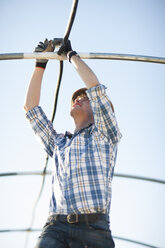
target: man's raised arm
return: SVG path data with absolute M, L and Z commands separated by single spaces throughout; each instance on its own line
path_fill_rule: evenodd
M 28 111 L 32 108 L 39 105 L 40 100 L 40 96 L 42 80 L 45 68 L 48 61 L 49 60 L 37 60 L 36 62 L 36 66 L 31 78 L 27 91 L 25 98 L 24 108 L 26 112 L 27 111 Z M 36 47 L 34 52 L 53 52 L 55 47 L 52 41 L 48 41 L 47 39 L 43 42 L 39 42 L 39 45 Z
M 76 52 L 72 50 L 71 44 L 69 40 L 68 40 L 66 45 L 63 45 L 63 49 L 61 49 L 63 55 L 67 57 L 69 61 L 70 62 L 71 62 L 78 73 L 84 82 L 86 86 L 88 89 L 93 87 L 99 85 L 99 82 L 95 74 L 83 60 L 81 60 L 81 59 Z
M 99 82 L 95 74 L 89 67 L 79 56 L 75 55 L 73 55 L 70 59 L 71 62 L 74 67 L 84 82 L 86 86 L 88 89 L 93 87 L 99 85 Z M 72 52 L 69 52 L 68 57 L 69 55 Z

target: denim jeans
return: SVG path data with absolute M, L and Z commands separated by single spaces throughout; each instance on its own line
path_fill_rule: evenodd
M 43 228 L 42 232 L 38 239 L 38 241 L 35 247 L 36 248 L 114 248 L 115 246 L 114 242 L 112 238 L 110 229 L 109 228 L 109 222 L 104 220 L 100 220 L 93 223 L 86 222 L 84 223 L 78 223 L 72 224 L 65 222 L 55 221 L 52 217 L 52 220 L 49 216 L 48 220 Z

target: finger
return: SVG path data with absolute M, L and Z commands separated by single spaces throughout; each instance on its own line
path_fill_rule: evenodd
M 38 47 L 44 49 L 46 47 L 43 45 L 38 45 Z
M 61 38 L 54 38 L 53 40 L 53 44 L 55 44 L 55 46 L 60 45 L 61 44 L 63 39 Z
M 39 42 L 39 45 L 44 46 L 44 43 L 43 42 Z
M 44 44 L 46 47 L 49 43 L 48 39 L 45 39 Z

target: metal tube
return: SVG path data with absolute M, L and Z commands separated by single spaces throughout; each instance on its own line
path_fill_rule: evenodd
M 145 181 L 156 183 L 165 184 L 165 180 L 163 180 L 152 178 L 143 177 L 141 176 L 131 175 L 118 173 L 114 173 L 114 176 L 117 177 L 131 179 L 133 179 Z
M 6 53 L 4 54 L 0 54 L 0 60 L 7 60 L 20 59 L 24 59 L 24 53 Z
M 158 63 L 165 64 L 165 58 L 163 57 L 146 56 L 142 55 L 125 54 L 105 53 L 79 53 L 80 57 L 83 59 L 99 59 L 116 60 L 135 61 L 143 62 Z M 12 53 L 0 54 L 0 60 L 4 60 L 23 59 L 52 59 L 61 60 L 66 60 L 66 57 L 57 55 L 57 53 L 52 52 L 48 52 L 46 53 Z
M 0 60 L 6 60 L 23 59 L 52 59 L 61 60 L 65 60 L 67 59 L 63 56 L 60 56 L 56 54 L 58 53 L 50 52 L 46 52 L 44 53 L 12 53 L 0 54 Z
M 145 62 L 160 63 L 165 64 L 165 58 L 161 57 L 146 56 L 142 55 L 127 54 L 123 54 L 107 53 L 86 53 L 88 54 L 82 53 L 83 54 L 79 53 L 80 57 L 84 59 L 101 59 L 118 60 L 136 61 Z
M 113 234 L 113 238 L 116 239 L 131 243 L 138 245 L 140 245 L 146 247 L 155 248 L 159 248 L 159 247 L 151 245 L 152 244 L 149 244 L 135 240 L 124 238 L 125 237 L 115 236 Z M 2 229 L 1 228 L 0 233 L 18 232 L 41 232 L 42 230 L 43 229 L 37 228 L 33 229 L 31 228 L 27 228 L 21 229 L 21 228 L 19 229 Z
M 125 178 L 129 179 L 133 179 L 145 181 L 156 183 L 165 184 L 165 180 L 157 179 L 153 178 L 149 178 L 140 176 L 124 174 L 118 173 L 114 173 L 114 177 Z M 4 173 L 0 173 L 0 177 L 11 176 L 27 176 L 38 175 L 42 176 L 46 174 L 47 175 L 51 175 L 51 171 L 46 171 L 48 172 L 44 173 L 41 171 L 30 171 L 28 172 L 12 172 Z
M 142 242 L 134 240 L 121 237 L 117 236 L 113 236 L 114 239 L 116 239 L 128 242 L 136 244 L 141 246 L 153 248 L 159 248 L 159 247 L 144 243 L 145 242 Z

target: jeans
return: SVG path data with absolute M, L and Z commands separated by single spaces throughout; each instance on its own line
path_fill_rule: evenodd
M 112 238 L 110 229 L 109 228 L 109 222 L 104 220 L 100 220 L 93 223 L 86 222 L 84 223 L 78 223 L 72 224 L 65 222 L 56 221 L 52 218 L 51 220 L 50 216 L 44 227 L 43 228 L 42 232 L 38 239 L 38 241 L 35 247 L 36 248 L 114 248 L 115 246 L 114 242 Z

